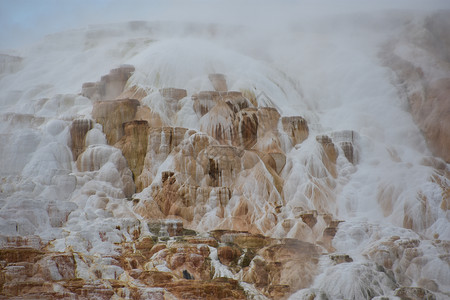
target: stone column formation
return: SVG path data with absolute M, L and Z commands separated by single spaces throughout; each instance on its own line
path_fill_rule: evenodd
M 223 41 L 247 40 L 254 29 L 222 25 L 131 22 L 124 24 L 100 26 L 50 36 L 29 49 L 23 49 L 24 58 L 0 54 L 1 107 L 0 122 L 0 299 L 290 299 L 446 299 L 450 296 L 448 211 L 450 207 L 450 55 L 450 13 L 443 11 L 420 16 L 403 11 L 368 17 L 369 25 L 383 19 L 382 26 L 358 26 L 358 37 L 341 40 L 343 30 L 361 22 L 360 15 L 348 18 L 336 32 L 335 17 L 325 22 L 319 31 L 304 35 L 303 25 L 290 28 L 266 51 L 259 51 L 258 60 L 249 56 L 259 45 L 246 43 L 223 49 Z M 83 83 L 80 94 L 58 94 L 79 89 L 81 77 L 102 65 L 125 60 L 134 62 L 136 67 L 122 64 L 94 82 Z M 183 32 L 197 41 L 163 38 Z M 377 53 L 359 45 L 377 46 Z M 214 73 L 224 66 L 230 74 Z M 332 130 L 328 126 L 360 130 Z M 78 67 L 67 72 L 68 65 Z
M 123 66 L 102 77 L 101 82 L 84 84 L 82 93 L 93 101 L 92 119 L 74 119 L 70 127 L 71 149 L 78 171 L 103 176 L 114 183 L 118 198 L 125 197 L 139 219 L 116 218 L 114 228 L 130 237 L 114 242 L 117 254 L 91 256 L 68 249 L 64 252 L 53 252 L 36 236 L 0 239 L 1 249 L 0 295 L 15 297 L 92 298 L 130 297 L 138 299 L 175 297 L 179 299 L 212 298 L 244 299 L 249 297 L 249 287 L 240 283 L 251 285 L 254 293 L 274 299 L 285 299 L 297 290 L 310 287 L 317 273 L 321 254 L 333 252 L 332 240 L 341 221 L 334 219 L 332 212 L 338 158 L 353 164 L 358 164 L 358 133 L 351 131 L 341 131 L 309 138 L 310 133 L 307 120 L 300 116 L 282 116 L 275 108 L 257 106 L 255 99 L 250 100 L 239 91 L 228 91 L 225 74 L 208 75 L 216 91 L 201 91 L 189 96 L 186 90 L 179 88 L 163 88 L 158 90 L 162 100 L 175 110 L 179 110 L 179 101 L 189 99 L 202 131 L 170 126 L 164 122 L 164 118 L 143 103 L 147 93 L 134 86 L 128 88 L 126 84 L 134 68 L 130 66 Z M 316 150 L 305 163 L 305 180 L 304 195 L 312 206 L 293 205 L 284 195 L 286 175 L 296 171 L 285 155 L 294 148 L 300 149 L 307 140 Z M 396 295 L 427 295 L 425 289 L 404 287 L 396 290 Z M 332 254 L 328 256 L 335 265 L 354 261 L 348 254 Z M 52 220 L 52 226 L 61 227 L 74 207 L 68 207 L 66 213 L 58 213 L 59 218 Z M 105 194 L 95 203 L 94 209 L 107 209 L 109 200 Z M 101 241 L 109 241 L 107 230 L 98 232 Z M 58 282 L 58 291 L 45 282 Z M 104 140 L 98 136 L 99 125 L 105 136 Z M 48 206 L 48 214 L 52 216 L 54 207 Z M 377 249 L 367 255 L 377 256 Z M 93 131 L 91 139 L 86 138 Z
M 201 132 L 183 128 L 166 126 L 159 115 L 141 103 L 146 94 L 135 87 L 125 87 L 128 79 L 134 70 L 133 66 L 125 65 L 102 77 L 100 82 L 84 84 L 82 93 L 94 100 L 92 115 L 93 120 L 75 120 L 71 127 L 73 155 L 75 159 L 84 151 L 83 137 L 95 122 L 101 124 L 108 144 L 120 149 L 132 174 L 136 193 L 150 187 L 150 199 L 135 199 L 135 210 L 144 217 L 180 218 L 192 229 L 206 222 L 212 200 L 216 205 L 210 209 L 217 209 L 212 225 L 216 228 L 242 230 L 265 234 L 276 226 L 280 210 L 285 204 L 281 173 L 286 163 L 286 151 L 308 139 L 309 131 L 307 121 L 301 116 L 282 117 L 274 107 L 257 107 L 239 91 L 228 91 L 225 74 L 209 74 L 209 78 L 216 91 L 202 91 L 191 95 L 192 106 L 199 120 Z M 339 152 L 329 136 L 317 136 L 316 140 L 323 150 L 322 161 L 331 176 L 336 177 L 336 159 Z M 355 133 L 350 131 L 333 134 L 346 158 L 352 163 L 357 163 L 357 153 L 353 146 Z M 257 189 L 267 189 L 267 194 L 260 204 L 263 210 L 247 196 L 238 196 L 249 192 L 241 182 L 248 176 L 258 179 Z M 289 231 L 294 224 L 299 222 L 312 228 L 317 223 L 316 218 L 328 213 L 324 205 L 322 211 L 305 212 L 293 223 L 284 223 L 283 227 Z M 178 101 L 188 96 L 186 90 L 179 88 L 161 88 L 159 92 L 163 100 L 176 106 Z M 171 169 L 163 172 L 162 180 L 158 179 L 158 169 L 170 156 L 172 160 Z M 230 213 L 226 208 L 231 198 L 240 203 Z M 315 193 L 311 190 L 310 198 L 319 204 L 322 193 Z M 132 93 L 142 95 L 141 99 L 119 98 Z M 287 137 L 288 143 L 282 143 L 283 137 Z M 243 206 L 246 213 L 241 214 Z
M 131 279 L 147 286 L 165 288 L 165 292 L 153 292 L 152 296 L 168 293 L 183 298 L 209 294 L 211 289 L 225 297 L 244 298 L 243 290 L 235 280 L 211 281 L 211 251 L 217 254 L 220 263 L 240 276 L 240 280 L 253 284 L 261 294 L 274 298 L 282 298 L 299 289 L 310 285 L 316 273 L 320 246 L 332 251 L 331 241 L 339 224 L 321 203 L 332 200 L 322 198 L 330 195 L 312 190 L 309 196 L 316 206 L 313 210 L 300 207 L 294 207 L 294 218 L 286 218 L 283 171 L 286 165 L 286 153 L 309 138 L 308 122 L 302 116 L 282 116 L 275 108 L 257 106 L 255 99 L 250 100 L 239 91 L 228 91 L 225 74 L 209 74 L 214 91 L 201 91 L 189 96 L 186 90 L 179 88 L 161 88 L 158 92 L 169 107 L 178 110 L 178 102 L 188 97 L 199 122 L 201 131 L 170 126 L 164 122 L 162 117 L 145 105 L 143 100 L 148 94 L 136 87 L 127 87 L 126 83 L 135 68 L 127 65 L 111 71 L 98 82 L 84 84 L 82 94 L 93 100 L 92 119 L 75 119 L 70 127 L 72 152 L 79 171 L 97 171 L 112 161 L 116 167 L 121 181 L 116 186 L 123 189 L 123 194 L 132 201 L 133 209 L 147 221 L 146 225 L 155 238 L 141 237 L 141 229 L 132 232 L 136 240 L 122 245 L 122 255 L 117 259 L 120 266 Z M 324 135 L 315 137 L 322 161 L 331 180 L 336 177 L 336 161 L 339 154 L 337 146 L 351 163 L 357 163 L 356 132 L 337 132 L 331 137 Z M 57 260 L 66 268 L 62 277 L 74 278 L 76 257 L 65 253 L 61 256 L 44 254 L 41 246 L 35 246 L 33 257 L 45 258 L 45 263 L 37 258 L 44 270 Z M 108 145 L 87 144 L 86 137 L 89 131 L 100 124 Z M 148 261 L 165 260 L 172 272 L 149 271 Z M 87 294 L 99 292 L 97 285 L 87 289 L 81 282 L 79 286 L 65 286 L 72 293 L 78 294 L 81 287 Z M 320 175 L 311 170 L 312 181 L 320 187 Z M 179 246 L 165 244 L 173 236 L 178 236 Z M 199 238 L 194 230 L 209 232 L 210 238 Z M 289 235 L 298 239 L 267 238 L 263 235 L 285 237 Z M 114 293 L 123 294 L 123 288 L 113 288 Z M 134 295 L 143 295 L 141 290 L 133 290 Z M 105 295 L 111 295 L 112 290 L 104 290 Z M 187 284 L 179 279 L 196 282 Z

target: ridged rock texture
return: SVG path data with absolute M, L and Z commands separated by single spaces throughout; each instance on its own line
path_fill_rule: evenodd
M 0 109 L 0 162 L 0 299 L 429 299 L 448 299 L 450 284 L 449 262 L 450 156 L 450 62 L 447 50 L 450 46 L 448 13 L 440 12 L 418 23 L 405 23 L 400 38 L 386 41 L 376 54 L 382 66 L 353 54 L 366 51 L 322 25 L 314 37 L 320 48 L 303 47 L 303 32 L 293 25 L 295 35 L 279 36 L 267 49 L 248 43 L 243 54 L 257 49 L 257 58 L 223 50 L 222 45 L 250 38 L 238 28 L 190 24 L 189 28 L 142 22 L 130 22 L 111 29 L 108 25 L 68 33 L 64 40 L 82 49 L 80 56 L 66 55 L 73 62 L 100 60 L 102 54 L 119 66 L 105 75 L 103 69 L 84 67 L 83 75 L 98 82 L 77 83 L 77 94 L 61 94 L 61 81 L 35 85 L 34 77 L 25 89 L 12 83 L 34 76 L 12 77 L 24 68 L 31 74 L 51 72 L 40 68 L 43 49 L 35 59 L 0 54 Z M 162 36 L 191 32 L 206 41 L 164 40 Z M 278 42 L 298 45 L 295 52 L 280 51 Z M 205 40 L 226 36 L 218 48 Z M 359 37 L 372 30 L 352 26 Z M 336 40 L 352 47 L 334 48 Z M 306 63 L 304 55 L 315 58 Z
M 135 70 L 133 66 L 127 65 L 123 65 L 118 68 L 111 70 L 109 74 L 102 76 L 101 80 L 97 82 L 92 82 L 84 83 L 82 87 L 82 95 L 86 97 L 96 101 L 103 100 L 109 100 L 117 98 L 122 93 L 127 82 L 131 75 Z
M 71 148 L 73 155 L 74 160 L 76 160 L 80 154 L 84 151 L 86 147 L 86 143 L 85 141 L 87 132 L 93 128 L 93 121 L 89 119 L 78 119 L 73 121 L 70 130 L 71 139 L 72 143 L 71 144 Z
M 144 113 L 142 100 L 113 98 L 127 93 L 121 81 L 132 67 L 128 66 L 113 70 L 98 83 L 94 92 L 86 90 L 87 84 L 83 85 L 83 92 L 93 100 L 92 119 L 78 119 L 73 121 L 70 130 L 73 157 L 80 172 L 91 172 L 97 178 L 113 167 L 116 174 L 112 183 L 123 195 L 130 198 L 135 191 L 142 192 L 132 199 L 133 209 L 149 222 L 147 226 L 144 222 L 131 232 L 132 240 L 121 245 L 120 255 L 110 257 L 111 271 L 94 270 L 94 275 L 111 288 L 102 289 L 78 278 L 76 264 L 81 259 L 89 266 L 91 259 L 71 252 L 59 254 L 47 250 L 41 244 L 35 248 L 23 248 L 24 255 L 11 256 L 9 248 L 2 249 L 7 271 L 3 277 L 3 294 L 12 296 L 50 295 L 54 297 L 108 297 L 130 295 L 134 298 L 175 296 L 183 299 L 218 297 L 238 299 L 245 298 L 246 293 L 236 280 L 253 284 L 256 292 L 271 298 L 284 298 L 299 289 L 310 286 L 316 273 L 321 250 L 315 244 L 284 238 L 295 227 L 293 237 L 306 237 L 330 249 L 330 240 L 334 235 L 337 222 L 332 220 L 325 207 L 322 211 L 300 211 L 296 219 L 283 219 L 283 180 L 280 175 L 286 163 L 286 151 L 306 140 L 309 133 L 307 122 L 303 117 L 282 117 L 275 108 L 257 107 L 239 91 L 228 91 L 224 74 L 213 74 L 208 77 L 217 91 L 201 91 L 189 97 L 200 123 L 200 132 L 179 127 L 162 126 L 162 118 L 149 109 Z M 188 96 L 186 90 L 178 88 L 165 88 L 157 91 L 174 112 L 180 100 Z M 323 160 L 333 174 L 337 153 L 329 137 L 321 137 L 317 139 L 323 150 Z M 34 281 L 36 276 L 40 280 L 59 281 L 60 289 L 56 292 L 42 281 Z M 183 229 L 183 224 L 187 227 L 211 232 L 209 237 L 198 237 L 193 230 Z M 21 275 L 13 275 L 9 264 L 22 264 Z M 279 223 L 280 239 L 266 238 L 263 234 L 271 235 Z M 95 208 L 108 207 L 107 197 L 94 203 Z M 96 143 L 101 139 L 97 132 L 99 128 L 103 131 L 106 143 L 114 147 Z M 169 237 L 177 237 L 177 243 L 168 243 Z M 219 279 L 226 275 L 236 279 Z M 153 236 L 146 236 L 143 232 L 152 232 Z M 135 284 L 152 288 L 137 288 Z M 101 240 L 109 238 L 100 234 Z M 112 271 L 117 266 L 121 272 Z M 248 177 L 254 180 L 248 184 Z
M 95 102 L 92 115 L 96 122 L 102 125 L 104 133 L 105 133 L 108 143 L 113 145 L 121 139 L 124 133 L 124 128 L 123 124 L 133 120 L 136 114 L 138 106 L 140 105 L 139 101 L 135 99 L 119 99 L 119 100 L 110 101 L 112 100 Z

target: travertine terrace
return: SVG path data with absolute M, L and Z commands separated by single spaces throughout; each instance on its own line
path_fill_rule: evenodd
M 422 16 L 394 13 L 386 19 L 400 28 L 377 43 L 366 36 L 388 33 L 374 16 L 371 25 L 355 26 L 360 18 L 346 20 L 336 17 L 338 26 L 365 33 L 341 37 L 331 21 L 306 35 L 303 26 L 289 28 L 272 43 L 259 45 L 254 30 L 231 26 L 134 22 L 97 26 L 49 36 L 26 53 L 0 55 L 0 299 L 447 299 L 450 295 L 450 266 L 449 118 L 448 11 Z M 368 51 L 368 43 L 378 50 Z

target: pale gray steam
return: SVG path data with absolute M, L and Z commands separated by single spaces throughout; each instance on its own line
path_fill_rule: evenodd
M 195 0 L 190 1 L 172 0 L 165 1 L 157 0 L 146 1 L 142 0 L 123 1 L 117 0 L 99 0 L 91 1 L 87 0 L 69 1 L 47 0 L 38 1 L 28 0 L 18 0 L 12 1 L 0 0 L 0 49 L 15 48 L 32 43 L 48 34 L 74 28 L 84 27 L 89 24 L 112 23 L 135 20 L 156 21 L 183 21 L 248 25 L 258 27 L 263 31 L 267 28 L 274 28 L 292 23 L 299 19 L 305 19 L 334 14 L 343 14 L 353 12 L 372 12 L 376 10 L 398 9 L 419 10 L 434 10 L 446 8 L 450 8 L 450 2 L 443 0 L 420 1 L 416 0 L 384 1 L 357 1 L 353 0 L 335 1 L 294 1 L 290 0 L 274 1 L 251 1 Z

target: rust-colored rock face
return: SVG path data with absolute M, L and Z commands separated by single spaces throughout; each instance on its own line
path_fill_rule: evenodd
M 422 288 L 406 287 L 400 287 L 402 288 L 398 288 L 395 292 L 395 296 L 400 298 L 402 300 L 407 300 L 432 299 L 436 299 L 434 295 L 427 290 Z
M 254 106 L 248 99 L 243 96 L 241 92 L 233 91 L 230 91 L 226 92 L 220 93 L 221 96 L 223 101 L 236 113 L 244 109 L 254 107 Z
M 257 109 L 253 108 L 244 109 L 237 114 L 234 127 L 235 127 L 236 135 L 235 145 L 244 147 L 246 149 L 250 149 L 256 144 L 258 135 L 258 120 Z
M 49 297 L 54 298 L 93 298 L 108 299 L 112 297 L 130 297 L 134 299 L 158 297 L 175 297 L 179 299 L 211 299 L 218 297 L 225 299 L 246 299 L 250 290 L 238 282 L 255 286 L 252 294 L 271 298 L 284 299 L 297 289 L 308 285 L 316 272 L 319 254 L 317 247 L 312 244 L 292 239 L 275 239 L 244 232 L 224 230 L 213 231 L 210 235 L 198 236 L 195 231 L 185 229 L 182 222 L 177 220 L 148 221 L 148 228 L 134 233 L 128 240 L 120 243 L 120 252 L 114 255 L 104 256 L 100 258 L 77 253 L 70 249 L 64 252 L 53 252 L 46 249 L 40 239 L 36 237 L 9 239 L 8 248 L 0 248 L 0 257 L 2 264 L 0 271 L 0 295 L 8 297 L 31 298 Z
M 72 122 L 70 129 L 71 141 L 71 148 L 74 160 L 76 160 L 80 154 L 84 151 L 86 147 L 85 139 L 88 131 L 93 128 L 93 120 L 87 119 L 77 119 Z
M 182 89 L 172 88 L 164 88 L 159 90 L 160 94 L 165 98 L 173 99 L 177 100 L 181 100 L 183 98 L 187 96 L 187 94 L 186 90 Z
M 309 226 L 312 229 L 317 222 L 317 211 L 312 211 L 310 212 L 302 212 L 301 211 L 300 216 L 303 222 Z
M 298 144 L 302 142 L 308 137 L 309 133 L 309 129 L 307 123 L 305 119 L 299 116 L 294 116 L 296 117 L 283 117 L 282 119 L 282 123 L 283 129 L 289 136 L 291 140 L 291 143 L 294 145 Z
M 40 242 L 39 238 L 34 237 L 24 237 L 22 238 L 16 238 L 14 242 L 11 240 L 8 244 L 9 247 L 0 249 L 0 258 L 2 262 L 2 267 L 0 270 L 0 296 L 26 298 L 51 298 L 55 297 L 58 298 L 70 295 L 71 293 L 63 288 L 60 292 L 53 290 L 51 282 L 62 282 L 62 286 L 71 281 L 76 279 L 76 264 L 73 254 L 67 253 L 50 253 L 44 250 Z M 16 247 L 19 243 L 22 247 Z M 32 242 L 37 240 L 37 243 Z
M 111 70 L 109 74 L 103 76 L 99 82 L 94 82 L 84 83 L 82 87 L 82 95 L 95 101 L 106 100 L 112 100 L 117 98 L 123 91 L 128 80 L 132 74 L 135 70 L 134 66 L 128 65 L 123 65 L 118 68 Z
M 297 240 L 291 240 L 287 239 L 282 241 L 282 243 L 263 248 L 258 253 L 263 257 L 268 268 L 270 278 L 272 278 L 270 284 L 275 285 L 283 285 L 289 287 L 289 291 L 293 292 L 299 289 L 307 287 L 311 284 L 314 278 L 319 256 L 319 252 L 315 245 Z
M 235 118 L 235 114 L 231 108 L 223 101 L 218 101 L 211 110 L 206 113 L 200 120 L 200 130 L 206 133 L 214 138 L 223 144 L 227 143 L 232 140 L 233 134 L 233 122 Z
M 108 144 L 113 145 L 122 138 L 124 131 L 123 124 L 134 119 L 140 102 L 134 99 L 120 99 L 122 100 L 106 101 L 99 101 L 94 103 L 92 112 L 92 116 L 95 120 L 95 121 L 103 126 L 103 131 L 106 136 Z
M 114 99 L 128 99 L 126 98 L 132 99 L 136 99 L 140 101 L 148 95 L 146 90 L 135 85 L 131 86 L 132 87 L 125 86 L 123 92 Z M 107 100 L 109 99 L 104 99 Z
M 335 164 L 336 164 L 336 160 L 338 155 L 338 153 L 332 140 L 329 136 L 325 135 L 319 135 L 321 136 L 316 136 L 316 140 L 321 146 L 323 150 L 322 159 L 328 171 L 335 177 L 337 176 Z
M 220 93 L 215 91 L 202 91 L 197 94 L 192 95 L 193 107 L 198 117 L 202 117 L 203 116 L 212 108 L 217 104 L 217 100 L 220 96 Z
M 144 159 L 142 167 L 142 171 L 139 176 L 135 178 L 138 190 L 138 192 L 150 185 L 156 175 L 160 165 L 169 155 L 183 140 L 187 131 L 187 128 L 175 127 L 149 127 L 148 131 L 146 151 L 144 154 Z
M 144 164 L 144 160 L 147 152 L 148 140 L 148 131 L 149 127 L 147 121 L 142 121 L 134 120 L 134 121 L 123 123 L 124 136 L 115 144 L 115 147 L 119 148 L 122 152 L 127 161 L 128 166 L 133 173 L 133 177 L 136 178 L 141 174 Z
M 192 95 L 193 107 L 198 116 L 202 117 L 218 104 L 221 103 L 226 103 L 233 112 L 233 113 L 237 113 L 241 110 L 247 108 L 254 107 L 250 100 L 244 97 L 242 93 L 237 91 L 200 91 L 199 93 Z
M 278 122 L 280 118 L 280 114 L 277 110 L 277 109 L 270 107 L 262 107 L 258 109 L 259 129 L 259 136 L 262 136 L 270 132 L 277 132 Z
M 357 144 L 358 146 L 359 135 L 358 133 L 350 130 L 345 130 L 341 131 L 336 131 L 331 133 L 331 136 L 334 142 L 342 149 L 347 160 L 353 164 L 357 164 L 359 159 L 359 154 Z
M 205 160 L 207 159 L 208 163 L 206 169 L 211 180 L 210 185 L 214 187 L 221 186 L 231 187 L 233 182 L 232 178 L 238 173 L 240 172 L 241 168 L 240 156 L 242 155 L 239 150 L 232 146 L 214 145 L 209 145 L 205 152 Z
M 225 76 L 224 74 L 209 74 L 208 77 L 212 84 L 215 90 L 220 92 L 221 91 L 227 91 L 228 89 Z
M 184 100 L 194 111 L 199 120 L 201 132 L 178 127 L 163 127 L 151 125 L 148 120 L 148 129 L 135 127 L 137 120 L 126 124 L 124 128 L 130 126 L 131 134 L 126 133 L 117 145 L 128 160 L 131 151 L 139 154 L 139 163 L 128 163 L 133 173 L 137 191 L 142 191 L 134 200 L 134 210 L 146 219 L 171 218 L 182 221 L 188 227 L 206 231 L 213 229 L 246 231 L 255 234 L 277 233 L 281 236 L 301 237 L 320 242 L 328 249 L 332 249 L 331 241 L 335 234 L 337 225 L 330 225 L 317 212 L 296 206 L 295 217 L 287 218 L 282 211 L 285 201 L 283 172 L 288 162 L 286 153 L 309 138 L 309 130 L 306 120 L 299 116 L 281 118 L 280 113 L 273 107 L 257 107 L 239 91 L 201 91 L 191 96 L 191 102 Z M 311 175 L 317 178 L 304 193 L 323 214 L 328 212 L 329 201 L 332 197 L 333 180 L 336 176 L 337 148 L 329 136 L 319 136 L 317 149 L 324 171 L 309 164 Z M 170 103 L 188 98 L 186 90 L 173 88 L 159 89 L 162 101 Z M 357 143 L 351 133 L 349 139 L 344 133 L 338 142 Z M 145 135 L 147 135 L 147 148 L 142 168 L 135 169 L 135 165 L 142 164 Z M 274 294 L 280 293 L 287 288 L 283 284 L 271 288 Z M 349 160 L 353 158 L 351 150 L 344 151 Z M 234 266 L 232 262 L 225 259 L 226 264 Z M 325 192 L 320 191 L 322 187 L 326 188 Z
M 236 247 L 227 246 L 223 246 L 218 248 L 218 257 L 220 262 L 225 265 L 230 266 L 238 264 L 238 260 L 241 255 L 242 254 L 240 249 Z
M 134 299 L 140 299 L 172 297 L 179 299 L 211 299 L 217 297 L 233 299 L 246 299 L 243 288 L 239 286 L 238 281 L 227 278 L 214 277 L 212 272 L 215 268 L 211 264 L 209 244 L 217 248 L 218 242 L 212 238 L 206 239 L 184 236 L 182 232 L 176 230 L 173 236 L 178 236 L 179 242 L 169 244 L 163 241 L 156 242 L 149 236 L 135 236 L 132 240 L 121 245 L 121 252 L 119 256 L 106 257 L 103 266 L 95 265 L 94 258 L 70 251 L 62 253 L 54 253 L 43 248 L 41 242 L 31 243 L 33 239 L 16 239 L 15 243 L 9 242 L 10 248 L 0 248 L 0 257 L 2 264 L 0 271 L 0 296 L 8 298 L 45 299 L 87 298 L 104 299 L 110 299 L 114 297 L 130 297 Z M 84 266 L 91 269 L 93 278 L 86 278 Z M 164 263 L 165 271 L 159 269 Z M 20 248 L 13 245 L 23 245 Z M 179 228 L 183 232 L 182 224 Z

